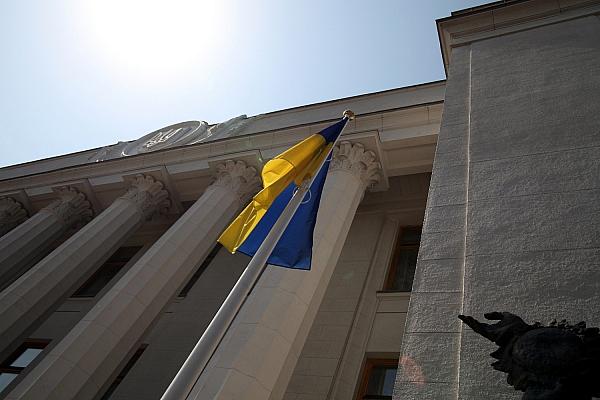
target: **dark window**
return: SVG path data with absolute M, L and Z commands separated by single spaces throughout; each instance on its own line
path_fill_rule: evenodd
M 141 356 L 144 351 L 148 345 L 146 344 L 142 344 L 129 360 L 127 363 L 101 398 L 100 400 L 105 400 L 109 399 L 112 394 L 123 380 L 127 374 L 135 364 Z
M 25 342 L 9 357 L 0 366 L 0 392 L 6 388 L 44 349 L 50 341 L 48 340 L 37 339 L 35 340 L 32 339 Z
M 386 281 L 384 289 L 388 291 L 411 292 L 412 288 L 420 241 L 421 233 L 421 226 L 417 227 L 401 227 L 396 243 L 396 246 Z
M 397 369 L 398 359 L 367 359 L 363 372 L 361 384 L 359 391 L 358 400 L 367 399 L 392 399 L 393 390 Z
M 222 246 L 220 243 L 217 243 L 215 247 L 211 251 L 201 265 L 195 272 L 183 288 L 179 294 L 179 297 L 185 297 L 199 278 L 204 271 L 216 256 Z
M 93 275 L 74 293 L 72 297 L 95 297 L 121 269 L 141 248 L 140 246 L 133 246 L 129 247 L 123 247 L 118 249 Z

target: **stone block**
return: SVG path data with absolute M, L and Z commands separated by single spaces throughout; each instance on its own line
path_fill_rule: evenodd
M 334 374 L 338 363 L 338 359 L 333 358 L 315 357 L 311 357 L 301 356 L 298 360 L 294 370 L 294 373 L 301 375 L 330 376 L 331 378 Z
M 461 312 L 462 306 L 462 293 L 458 292 L 454 293 L 424 293 L 412 292 L 409 309 L 409 313 L 415 317 L 408 320 L 405 328 L 407 333 L 426 332 L 449 332 L 460 333 L 460 325 L 457 316 Z
M 326 395 L 332 382 L 332 378 L 328 377 L 305 375 L 294 374 L 289 383 L 287 392 L 308 395 Z
M 446 138 L 442 137 L 438 138 L 436 149 L 436 160 L 439 154 L 467 154 L 468 150 L 468 140 L 467 135 L 462 135 L 456 134 Z M 462 163 L 463 159 L 462 157 L 456 157 L 456 163 Z M 441 167 L 444 167 L 448 164 L 446 164 Z M 438 166 L 439 162 L 435 165 Z
M 475 201 L 469 203 L 467 246 L 467 255 L 487 254 L 526 251 L 600 247 L 600 219 L 594 217 L 600 214 L 600 189 L 564 193 L 551 193 L 526 196 Z
M 506 383 L 506 374 L 493 369 L 490 364 L 496 360 L 488 355 L 499 347 L 465 327 L 461 341 L 460 360 L 460 379 L 459 398 L 491 398 L 505 400 L 519 400 L 522 396 L 522 392 L 518 392 Z
M 345 341 L 341 340 L 310 340 L 305 343 L 302 351 L 302 355 L 306 357 L 310 357 L 331 358 L 335 359 L 339 358 L 343 349 Z
M 481 319 L 484 313 L 492 311 L 507 311 L 515 313 L 531 323 L 537 321 L 546 323 L 555 318 L 559 320 L 566 319 L 574 323 L 584 320 L 591 326 L 600 326 L 600 318 L 595 311 L 595 304 L 600 304 L 598 259 L 600 259 L 600 249 L 560 250 L 473 256 L 467 257 L 465 276 L 465 296 L 464 313 Z
M 454 383 L 438 382 L 397 382 L 397 383 L 394 389 L 394 399 L 403 400 L 411 400 L 415 399 L 424 400 L 455 400 L 458 385 Z
M 450 233 L 446 232 L 432 232 L 430 233 L 424 232 L 421 237 L 421 242 L 419 252 L 419 260 L 447 259 L 450 258 L 460 258 L 464 256 L 464 234 L 460 232 L 454 232 Z
M 401 382 L 420 382 L 424 383 L 433 382 L 443 382 L 452 383 L 457 381 L 457 374 L 458 368 L 457 361 L 457 356 L 459 348 L 459 341 L 460 335 L 455 333 L 406 333 L 403 338 L 402 351 L 397 378 L 397 384 Z
M 450 205 L 463 205 L 466 203 L 467 191 L 466 185 L 438 185 L 440 186 L 430 188 L 427 200 L 427 206 L 432 207 Z
M 374 320 L 367 346 L 367 352 L 399 352 L 402 341 L 402 335 L 406 319 L 406 313 L 377 313 Z
M 418 260 L 413 284 L 412 293 L 423 292 L 455 292 L 462 291 L 464 260 L 461 258 L 450 258 L 452 259 Z
M 428 233 L 445 232 L 460 232 L 465 230 L 466 218 L 466 210 L 464 205 L 448 205 L 444 206 L 433 207 L 431 206 L 426 209 L 424 222 L 423 223 L 423 231 Z
M 542 193 L 565 192 L 600 188 L 600 147 L 587 148 L 556 152 L 530 155 L 498 160 L 475 162 L 470 165 L 469 197 L 474 200 L 503 197 L 520 196 Z

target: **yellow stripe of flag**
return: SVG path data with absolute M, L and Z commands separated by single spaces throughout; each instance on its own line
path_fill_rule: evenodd
M 319 134 L 314 134 L 266 163 L 261 174 L 264 188 L 257 194 L 249 204 L 221 235 L 218 241 L 232 253 L 242 244 L 257 225 L 277 196 L 294 181 L 298 185 L 309 176 L 315 174 L 321 159 L 329 153 L 323 150 L 331 149 L 331 145 L 327 146 L 325 138 Z

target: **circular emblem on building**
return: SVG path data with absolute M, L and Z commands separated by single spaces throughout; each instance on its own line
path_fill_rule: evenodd
M 192 141 L 198 141 L 208 134 L 208 124 L 203 121 L 189 121 L 175 124 L 150 133 L 126 145 L 122 152 L 122 156 L 127 156 L 154 151 L 165 148 L 183 145 L 187 144 Z

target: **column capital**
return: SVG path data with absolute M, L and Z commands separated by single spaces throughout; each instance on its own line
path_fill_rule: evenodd
M 341 141 L 333 150 L 333 157 L 329 169 L 330 171 L 343 170 L 353 174 L 367 187 L 379 182 L 381 165 L 377 160 L 374 152 L 369 150 L 365 150 L 364 146 L 359 143 L 352 143 L 348 141 Z
M 226 160 L 224 163 L 217 165 L 215 179 L 212 186 L 223 187 L 232 191 L 239 197 L 241 203 L 244 204 L 260 189 L 260 180 L 254 167 L 248 166 L 245 162 L 241 161 Z
M 54 189 L 54 193 L 57 195 L 58 199 L 43 208 L 40 212 L 45 212 L 53 214 L 67 227 L 71 227 L 81 222 L 86 222 L 90 220 L 93 214 L 90 203 L 86 199 L 85 195 L 72 187 L 65 186 Z
M 163 188 L 163 184 L 150 175 L 137 174 L 126 193 L 119 198 L 131 202 L 138 208 L 144 219 L 149 218 L 157 212 L 164 213 L 171 205 L 168 192 Z
M 17 201 L 10 197 L 2 197 L 0 200 L 0 235 L 2 235 L 18 225 L 24 221 L 27 217 L 27 211 L 23 207 L 21 203 Z

